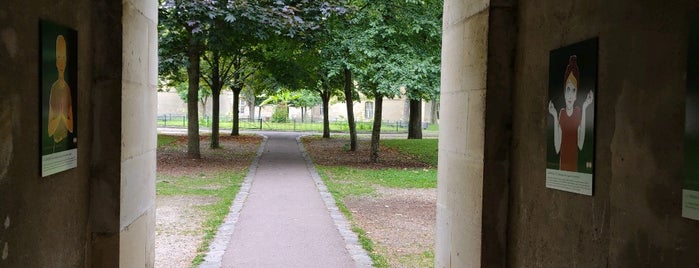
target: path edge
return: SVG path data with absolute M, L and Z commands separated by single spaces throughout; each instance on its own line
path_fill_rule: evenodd
M 360 244 L 357 234 L 352 231 L 349 222 L 339 210 L 332 195 L 328 190 L 318 173 L 313 162 L 303 144 L 301 138 L 309 135 L 303 135 L 296 138 L 298 144 L 302 155 L 306 163 L 306 166 L 314 181 L 324 203 L 340 234 L 345 242 L 345 246 L 355 263 L 355 267 L 373 267 L 373 262 L 364 248 Z
M 222 259 L 225 252 L 228 247 L 241 211 L 247 198 L 259 165 L 259 160 L 267 145 L 268 137 L 265 135 L 257 133 L 256 135 L 262 136 L 263 140 L 259 147 L 256 155 L 249 168 L 249 170 L 236 196 L 232 203 L 228 214 L 219 228 L 213 240 L 209 246 L 209 250 L 206 255 L 203 262 L 197 267 L 204 268 L 220 268 L 222 265 Z

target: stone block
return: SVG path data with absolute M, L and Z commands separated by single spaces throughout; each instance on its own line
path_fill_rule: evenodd
M 462 154 L 446 152 L 439 156 L 446 156 L 444 160 L 440 160 L 440 166 L 437 208 L 437 226 L 436 246 L 438 254 L 435 259 L 437 264 L 451 264 L 451 267 L 477 267 L 480 262 L 480 254 L 482 219 L 482 186 L 483 166 L 482 162 L 470 161 Z
M 466 133 L 466 154 L 468 159 L 475 161 L 482 162 L 484 157 L 485 127 L 485 112 L 486 90 L 478 90 L 476 91 L 470 91 L 468 95 L 468 113 L 467 111 L 468 119 Z
M 122 160 L 133 158 L 149 150 L 155 149 L 153 145 L 146 147 L 147 141 L 143 140 L 149 138 L 149 135 L 155 135 L 153 129 L 155 125 L 154 118 L 153 107 L 157 106 L 155 94 L 155 91 L 139 83 L 132 83 L 127 81 L 123 81 L 122 92 L 122 151 L 121 156 Z
M 125 5 L 123 12 L 123 50 L 122 54 L 123 66 L 123 80 L 133 82 L 146 84 L 149 81 L 147 76 L 151 73 L 149 69 L 150 56 L 149 37 L 151 30 L 149 29 L 152 21 L 148 19 L 140 12 L 131 5 Z M 157 54 L 157 51 L 152 52 Z
M 122 172 L 121 178 L 120 227 L 123 228 L 132 223 L 135 219 L 154 206 L 155 202 L 155 172 L 156 166 L 155 151 L 153 150 L 136 157 L 123 161 L 121 166 Z
M 150 20 L 157 22 L 158 16 L 158 1 L 133 0 L 124 0 L 124 7 L 128 6 L 133 9 L 138 11 L 144 16 Z
M 441 86 L 442 92 L 449 92 L 478 89 L 483 89 L 486 87 L 487 59 L 488 52 L 487 47 L 488 13 L 483 13 L 469 18 L 462 23 L 454 25 L 444 30 L 443 34 L 442 49 L 442 73 Z
M 468 93 L 464 92 L 448 93 L 442 92 L 441 96 L 440 113 L 440 141 L 439 145 L 440 151 L 445 151 L 465 155 L 466 151 L 466 139 L 465 134 L 469 124 L 468 105 Z
M 157 88 L 158 84 L 158 40 L 157 23 L 157 19 L 149 21 L 148 30 L 148 60 L 149 58 L 148 67 L 149 72 L 148 75 L 148 82 L 149 86 L 153 86 Z
M 445 1 L 443 11 L 443 21 L 444 29 L 452 25 L 457 24 L 464 20 L 489 8 L 490 0 L 475 0 L 471 1 Z
M 155 214 L 153 208 L 139 217 L 131 224 L 123 228 L 120 235 L 119 250 L 119 267 L 153 267 L 154 245 L 154 240 L 152 234 Z

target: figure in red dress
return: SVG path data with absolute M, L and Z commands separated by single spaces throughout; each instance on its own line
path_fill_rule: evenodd
M 589 92 L 581 108 L 575 103 L 579 86 L 579 70 L 577 64 L 577 56 L 573 55 L 569 59 L 565 74 L 564 94 L 565 100 L 565 107 L 557 111 L 551 101 L 549 101 L 548 109 L 554 120 L 554 147 L 560 158 L 560 170 L 577 172 L 578 153 L 583 147 L 585 136 L 585 117 L 587 109 L 593 100 L 593 91 Z

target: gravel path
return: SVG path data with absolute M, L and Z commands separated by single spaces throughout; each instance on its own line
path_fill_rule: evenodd
M 201 227 L 204 219 L 204 212 L 196 207 L 211 204 L 216 201 L 216 197 L 190 196 L 157 196 L 156 221 L 155 260 L 155 267 L 170 268 L 180 268 L 190 267 L 192 259 L 196 256 L 197 247 L 202 243 L 203 231 Z

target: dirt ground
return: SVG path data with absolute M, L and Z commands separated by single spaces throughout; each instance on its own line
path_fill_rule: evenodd
M 384 146 L 380 146 L 379 155 L 379 163 L 370 163 L 370 140 L 359 140 L 357 150 L 353 152 L 347 150 L 349 147 L 349 138 L 339 138 L 323 139 L 319 137 L 306 137 L 304 140 L 306 145 L 304 149 L 308 150 L 315 164 L 324 165 L 339 165 L 356 167 L 361 168 L 425 168 L 430 166 L 413 159 L 408 156 L 404 155 L 393 149 Z
M 181 268 L 190 267 L 199 246 L 202 242 L 204 213 L 199 207 L 211 204 L 217 201 L 215 197 L 195 196 L 183 196 L 158 196 L 156 200 L 156 228 L 155 251 L 155 267 L 170 268 Z M 262 138 L 258 136 L 242 136 L 238 137 L 222 136 L 220 141 L 222 148 L 214 150 L 208 148 L 209 144 L 209 137 L 205 136 L 201 138 L 200 148 L 202 159 L 189 159 L 186 154 L 186 136 L 177 136 L 176 142 L 157 149 L 157 181 L 164 181 L 167 177 L 180 176 L 200 176 L 220 172 L 232 168 L 243 169 L 248 167 L 257 150 Z
M 378 197 L 347 197 L 344 202 L 352 214 L 356 222 L 367 234 L 377 246 L 379 252 L 389 256 L 387 259 L 392 267 L 424 267 L 412 261 L 401 263 L 400 259 L 413 258 L 413 256 L 422 254 L 427 251 L 433 250 L 435 237 L 436 189 L 402 189 L 378 188 Z
M 375 244 L 377 251 L 386 256 L 391 267 L 421 267 L 432 266 L 432 263 L 423 263 L 424 259 L 419 257 L 425 252 L 433 250 L 436 226 L 436 189 L 398 189 L 376 186 L 377 196 L 348 197 L 343 201 L 352 214 L 357 225 L 363 229 Z M 344 139 L 335 139 L 325 140 L 313 138 L 308 140 L 306 148 L 313 157 L 314 163 L 325 165 L 344 165 L 365 168 L 423 168 L 428 166 L 409 158 L 394 150 L 384 147 L 380 147 L 380 164 L 371 164 L 368 159 L 370 147 L 369 141 L 360 141 L 358 152 L 349 152 L 341 149 L 348 141 Z
M 205 216 L 202 210 L 195 207 L 214 203 L 216 198 L 212 197 L 190 196 L 158 196 L 156 200 L 157 204 L 156 215 L 155 267 L 170 268 L 181 268 L 190 267 L 192 260 L 196 257 L 197 247 L 202 243 L 202 232 L 201 228 Z
M 210 141 L 210 136 L 201 136 L 200 141 L 200 147 L 201 159 L 192 159 L 187 156 L 187 136 L 176 136 L 177 140 L 171 144 L 157 149 L 157 172 L 158 176 L 172 176 L 195 175 L 202 173 L 208 174 L 222 171 L 227 169 L 239 167 L 248 167 L 251 161 L 240 161 L 244 159 L 252 159 L 256 153 L 262 138 L 258 136 L 247 135 L 234 137 L 227 135 L 220 135 L 220 142 L 221 148 L 213 150 L 209 149 Z

